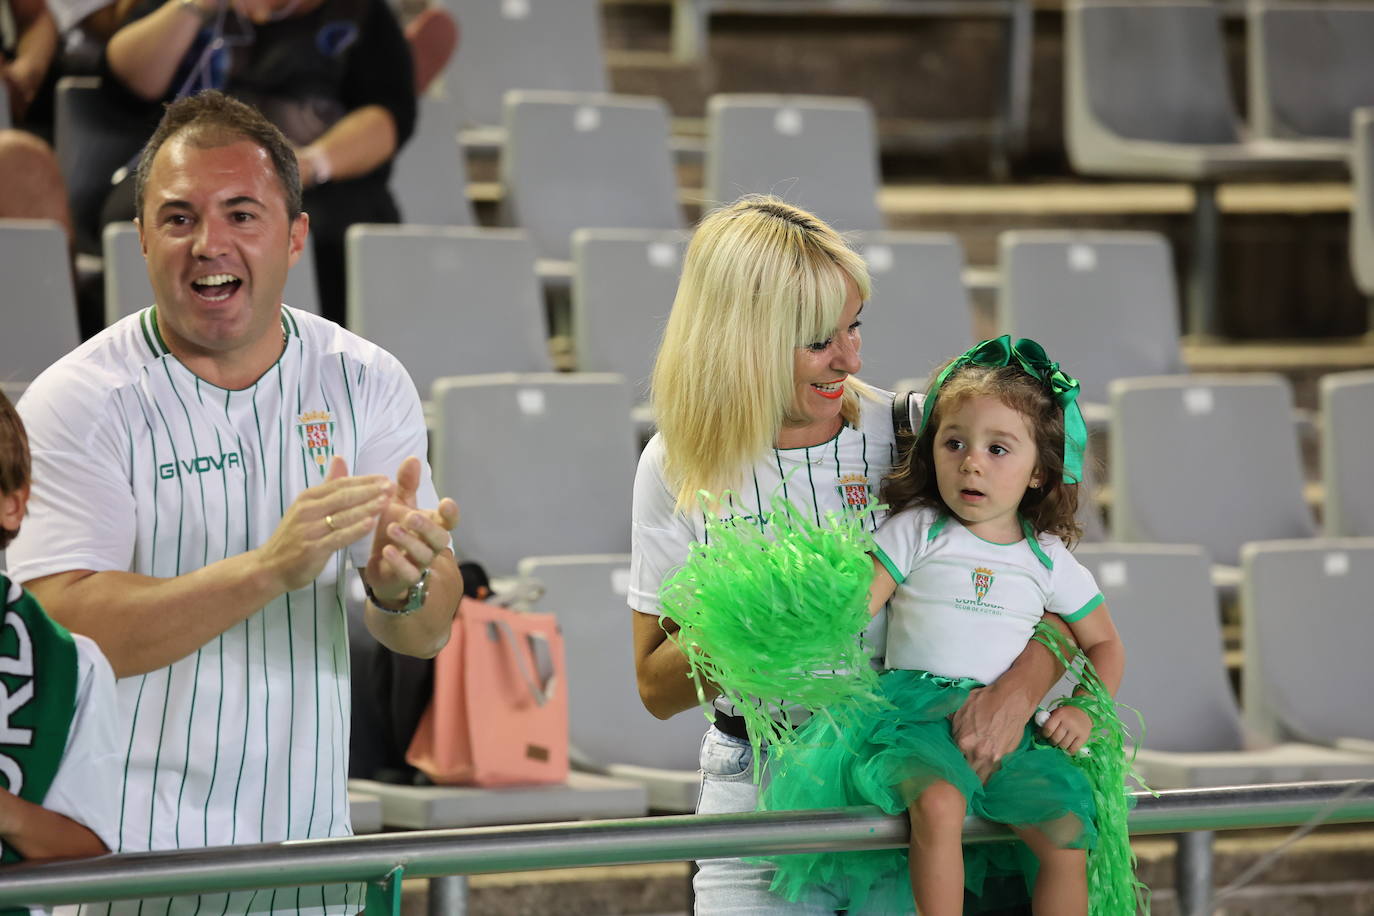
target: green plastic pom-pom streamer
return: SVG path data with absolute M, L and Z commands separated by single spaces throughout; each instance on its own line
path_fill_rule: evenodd
M 861 635 L 869 623 L 868 599 L 872 578 L 872 536 L 864 529 L 865 514 L 831 513 L 819 524 L 787 500 L 776 496 L 764 521 L 751 517 L 714 518 L 709 511 L 705 542 L 694 544 L 686 563 L 661 587 L 661 615 L 680 626 L 674 638 L 689 662 L 699 701 L 709 720 L 712 715 L 704 684 L 715 684 L 745 722 L 754 747 L 755 779 L 759 779 L 759 747 L 770 744 L 774 757 L 782 753 L 792 732 L 786 716 L 801 710 L 817 715 L 840 701 L 878 706 L 877 677 Z M 702 506 L 720 505 L 703 492 Z
M 1153 793 L 1131 766 L 1140 743 L 1130 735 L 1117 713 L 1118 705 L 1101 681 L 1085 653 L 1076 653 L 1057 629 L 1041 621 L 1033 638 L 1047 647 L 1067 668 L 1069 676 L 1076 681 L 1080 695 L 1059 699 L 1055 705 L 1071 705 L 1086 711 L 1095 725 L 1083 752 L 1070 757 L 1089 779 L 1096 807 L 1098 842 L 1088 855 L 1089 916 L 1130 916 L 1139 912 L 1149 915 L 1150 890 L 1135 877 L 1136 858 L 1129 843 L 1129 812 L 1135 801 L 1129 790 L 1130 781 Z M 1142 740 L 1145 726 L 1139 712 L 1127 706 L 1136 715 Z M 1128 738 L 1132 744 L 1129 756 L 1126 747 Z

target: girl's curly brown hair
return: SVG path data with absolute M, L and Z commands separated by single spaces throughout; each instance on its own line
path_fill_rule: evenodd
M 1018 510 L 1037 534 L 1049 533 L 1059 537 L 1070 547 L 1083 535 L 1075 516 L 1078 506 L 1078 484 L 1063 483 L 1065 421 L 1061 407 L 1053 400 L 1047 387 L 1017 366 L 985 367 L 966 365 L 952 373 L 940 389 L 934 412 L 922 433 L 899 457 L 892 471 L 881 484 L 881 499 L 895 513 L 914 506 L 951 512 L 940 497 L 934 469 L 933 448 L 943 412 L 974 397 L 993 397 L 1022 414 L 1035 435 L 1038 467 L 1042 478 L 1040 487 L 1026 489 Z M 935 378 L 952 360 L 933 373 Z

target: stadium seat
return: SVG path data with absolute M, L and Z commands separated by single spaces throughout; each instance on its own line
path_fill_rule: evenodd
M 516 231 L 453 227 L 356 224 L 347 233 L 348 327 L 393 353 L 404 364 L 422 395 L 437 379 L 447 375 L 504 371 L 539 372 L 551 370 L 541 295 L 534 268 L 534 252 L 526 235 Z
M 103 204 L 111 189 L 111 178 L 120 167 L 134 168 L 140 149 L 152 133 L 156 123 L 130 118 L 124 113 L 111 107 L 99 87 L 99 78 L 66 76 L 57 81 L 55 100 L 54 149 L 68 192 L 74 225 L 82 244 L 98 249 L 101 239 L 80 237 L 98 223 Z
M 1075 554 L 1095 576 L 1126 647 L 1127 663 L 1118 701 L 1139 710 L 1144 720 L 1143 744 L 1134 764 L 1147 783 L 1157 789 L 1257 784 L 1315 779 L 1361 778 L 1374 775 L 1374 757 L 1301 743 L 1277 743 L 1247 734 L 1225 668 L 1217 602 L 1204 549 L 1194 545 L 1141 545 L 1105 544 L 1080 546 Z M 1124 724 L 1135 734 L 1139 731 L 1130 710 L 1121 709 Z
M 876 121 L 870 104 L 863 99 L 809 96 L 751 95 L 718 94 L 711 97 L 707 107 L 707 150 L 704 194 L 706 206 L 720 206 L 749 193 L 770 193 L 815 213 L 839 231 L 883 229 L 883 219 L 876 200 L 880 183 Z
M 635 613 L 626 604 L 630 558 L 628 554 L 529 557 L 519 562 L 518 573 L 538 594 L 532 610 L 556 613 L 565 641 L 568 670 L 570 733 L 575 765 L 646 786 L 650 809 L 679 812 L 695 810 L 700 783 L 698 748 L 707 722 L 694 708 L 663 722 L 648 712 L 641 703 L 636 688 L 630 614 Z
M 512 91 L 506 95 L 505 116 L 507 143 L 501 166 L 506 193 L 507 220 L 529 232 L 540 257 L 567 261 L 571 256 L 571 233 L 578 228 L 682 229 L 682 214 L 676 199 L 676 181 L 669 145 L 669 114 L 665 102 L 656 98 L 573 93 Z
M 1089 404 L 1105 405 L 1108 382 L 1120 377 L 1166 375 L 1184 371 L 1179 347 L 1178 304 L 1172 260 L 1167 240 L 1156 233 L 1132 232 L 1014 231 L 1000 235 L 1000 281 L 997 304 L 998 328 L 1014 337 L 1033 337 L 1082 384 L 1081 399 Z
M 1209 334 L 1218 330 L 1217 291 L 1220 215 L 1216 199 L 1218 181 L 1257 175 L 1288 175 L 1320 169 L 1345 169 L 1346 157 L 1341 151 L 1282 141 L 1244 139 L 1233 101 L 1217 5 L 1210 2 L 1095 0 L 1065 0 L 1065 142 L 1074 168 L 1085 175 L 1189 181 L 1194 191 L 1192 254 L 1189 263 L 1188 332 Z
M 104 259 L 105 321 L 107 326 L 154 303 L 154 296 L 140 244 L 137 227 L 131 222 L 108 223 L 101 234 Z M 283 300 L 287 305 L 319 315 L 319 306 L 312 244 L 306 244 L 299 261 L 289 272 L 283 293 Z
M 1353 110 L 1374 104 L 1374 69 L 1369 66 L 1369 49 L 1374 46 L 1374 7 L 1323 3 L 1265 0 L 1252 0 L 1248 6 L 1247 46 L 1249 117 L 1256 136 L 1282 139 L 1311 140 L 1339 151 L 1348 145 Z
M 415 133 L 398 154 L 392 167 L 391 188 L 405 223 L 431 225 L 472 226 L 476 223 L 468 196 L 465 158 L 458 141 L 459 109 L 453 101 L 431 95 L 420 96 Z
M 902 379 L 915 378 L 921 381 L 908 387 L 923 391 L 927 375 L 943 361 L 957 355 L 972 344 L 972 318 L 962 276 L 964 261 L 962 247 L 954 236 L 942 233 L 884 232 L 855 233 L 849 240 L 867 261 L 873 292 L 862 312 L 862 379 L 884 388 L 894 388 Z
M 1285 378 L 1263 373 L 1118 379 L 1110 384 L 1109 459 L 1113 483 L 1112 534 L 1118 541 L 1201 544 L 1215 564 L 1238 566 L 1241 546 L 1246 541 L 1311 537 L 1316 529 L 1303 495 L 1303 480 L 1292 416 L 1291 390 Z
M 437 491 L 453 497 L 463 509 L 463 523 L 455 533 L 455 549 L 461 558 L 479 561 L 494 576 L 510 575 L 525 556 L 560 555 L 572 552 L 621 553 L 629 550 L 631 493 L 636 461 L 635 439 L 627 409 L 631 394 L 625 377 L 612 373 L 528 374 L 505 373 L 440 379 L 432 389 L 436 420 L 432 463 Z
M 572 328 L 578 370 L 621 373 L 629 381 L 634 404 L 641 407 L 647 401 L 649 377 L 658 343 L 676 294 L 686 242 L 685 233 L 673 231 L 614 229 L 579 229 L 573 233 Z
M 1374 107 L 1355 111 L 1352 117 L 1352 141 L 1351 164 L 1353 198 L 1349 236 L 1350 263 L 1357 287 L 1367 296 L 1374 296 Z
M 1278 741 L 1290 739 L 1374 750 L 1374 708 L 1368 700 L 1374 692 L 1374 671 L 1368 663 L 1369 646 L 1374 643 L 1374 616 L 1370 612 L 1370 597 L 1374 592 L 1374 537 L 1250 543 L 1242 550 L 1243 656 L 1242 681 L 1246 723 L 1258 732 Z
M 1329 537 L 1374 536 L 1374 450 L 1374 371 L 1329 373 L 1320 380 L 1321 424 L 1321 462 L 1324 491 L 1323 523 L 1325 535 Z
M 0 339 L 0 370 L 8 380 L 32 380 L 53 362 L 80 344 L 67 235 L 61 227 L 53 221 L 0 219 L 0 277 L 4 278 L 5 311 Z
M 7 85 L 2 81 L 0 81 L 0 129 L 7 129 L 11 127 L 12 123 Z
M 501 125 L 503 94 L 510 89 L 603 92 L 607 89 L 606 66 L 602 46 L 600 4 L 595 0 L 444 0 L 444 7 L 455 17 L 462 31 L 461 49 L 451 57 L 444 79 L 446 91 L 457 100 L 466 125 Z

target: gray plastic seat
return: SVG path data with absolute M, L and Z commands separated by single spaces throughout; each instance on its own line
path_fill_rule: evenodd
M 154 303 L 154 295 L 141 249 L 137 227 L 131 222 L 107 223 L 102 232 L 105 302 L 105 322 L 107 326 Z M 308 241 L 297 264 L 289 271 L 283 293 L 283 302 L 287 305 L 319 315 L 319 302 L 312 244 Z
M 458 141 L 460 114 L 456 102 L 425 94 L 418 99 L 419 107 L 415 132 L 394 161 L 391 176 L 391 187 L 404 223 L 433 225 L 470 226 L 476 223 L 468 196 L 465 158 Z
M 1374 537 L 1252 543 L 1245 546 L 1242 558 L 1243 643 L 1244 651 L 1242 686 L 1246 700 L 1246 722 L 1257 731 L 1278 739 L 1292 738 L 1333 745 L 1349 737 L 1374 750 L 1374 670 L 1368 663 L 1369 648 L 1374 642 L 1374 615 L 1370 611 L 1370 596 L 1374 594 Z
M 1367 5 L 1261 0 L 1251 0 L 1248 9 L 1247 45 L 1249 117 L 1258 137 L 1311 140 L 1329 143 L 1349 140 L 1352 111 L 1362 106 L 1374 105 L 1374 69 L 1369 63 L 1370 48 L 1374 48 L 1374 8 Z
M 1324 147 L 1290 141 L 1245 138 L 1234 105 L 1217 5 L 1206 0 L 1152 0 L 1143 3 L 1120 0 L 1065 0 L 1065 142 L 1074 168 L 1083 174 L 1190 181 L 1194 186 L 1192 253 L 1189 263 L 1187 330 L 1198 334 L 1219 331 L 1217 300 L 1220 222 L 1215 186 L 1220 181 L 1261 175 L 1276 176 L 1346 168 L 1347 153 L 1338 145 Z
M 600 3 L 594 0 L 447 0 L 443 5 L 455 17 L 461 30 L 461 43 L 445 71 L 445 90 L 457 100 L 465 124 L 496 125 L 502 123 L 503 93 L 512 89 L 603 92 L 607 89 L 606 66 L 602 47 Z
M 511 91 L 506 97 L 505 116 L 507 143 L 501 166 L 506 192 L 507 219 L 530 233 L 540 257 L 567 261 L 571 255 L 571 233 L 578 228 L 682 229 L 682 213 L 676 199 L 676 182 L 669 144 L 669 114 L 664 101 L 655 98 L 572 93 Z
M 1329 537 L 1374 536 L 1374 391 L 1374 371 L 1330 373 L 1320 380 L 1321 423 L 1321 462 L 1324 491 L 1323 523 L 1325 535 Z
M 513 573 L 520 559 L 532 555 L 560 555 L 572 552 L 621 553 L 629 551 L 631 486 L 636 464 L 635 440 L 628 411 L 629 387 L 623 376 L 609 373 L 525 374 L 504 373 L 439 379 L 432 389 L 436 420 L 432 459 L 438 491 L 454 498 L 462 508 L 464 522 L 455 533 L 455 548 L 461 557 L 481 562 L 493 576 Z
M 894 388 L 902 379 L 923 379 L 941 363 L 972 345 L 972 317 L 962 277 L 964 263 L 963 250 L 957 239 L 950 234 L 886 231 L 857 233 L 849 237 L 851 244 L 866 258 L 873 291 L 862 312 L 862 379 L 883 388 Z M 924 381 L 908 387 L 924 390 Z
M 1157 789 L 1223 786 L 1321 779 L 1358 778 L 1374 775 L 1374 757 L 1300 743 L 1277 743 L 1247 734 L 1226 672 L 1216 595 L 1210 580 L 1206 552 L 1194 545 L 1100 545 L 1082 545 L 1075 553 L 1096 578 L 1125 645 L 1128 660 L 1118 700 L 1141 711 L 1145 725 L 1142 747 L 1134 763 L 1148 784 Z M 1122 709 L 1123 722 L 1132 733 L 1139 732 L 1134 715 Z
M 33 380 L 52 363 L 80 344 L 67 235 L 56 222 L 45 220 L 0 219 L 0 277 L 4 278 L 5 311 L 0 338 L 0 371 L 10 380 Z
M 0 129 L 9 129 L 12 125 L 7 84 L 0 80 Z
M 1109 381 L 1120 377 L 1166 375 L 1183 371 L 1179 345 L 1178 304 L 1172 260 L 1167 240 L 1155 233 L 1132 232 L 1012 231 L 999 236 L 1000 281 L 997 304 L 998 327 L 1013 337 L 1032 337 L 1082 383 L 1082 399 L 1104 405 Z
M 1214 3 L 1191 0 L 1155 0 L 1146 3 L 1121 0 L 1067 0 L 1066 10 L 1066 139 L 1071 160 L 1078 171 L 1088 174 L 1200 180 L 1210 180 L 1343 162 L 1339 149 L 1322 152 L 1297 144 L 1244 139 L 1233 101 L 1218 10 Z
M 1116 380 L 1110 384 L 1109 464 L 1113 480 L 1112 530 L 1115 541 L 1202 544 L 1214 563 L 1237 566 L 1242 544 L 1248 541 L 1313 537 L 1316 528 L 1303 496 L 1303 480 L 1292 416 L 1292 397 L 1288 382 L 1277 374 L 1250 374 L 1159 377 Z
M 580 371 L 615 372 L 624 375 L 630 384 L 635 405 L 647 401 L 649 377 L 658 343 L 676 294 L 686 242 L 685 233 L 674 231 L 612 229 L 580 229 L 573 233 L 572 326 L 577 365 Z
M 1374 107 L 1355 111 L 1352 117 L 1352 138 L 1351 169 L 1353 198 L 1349 239 L 1350 262 L 1357 287 L 1367 296 L 1374 296 Z
M 429 226 L 356 224 L 347 230 L 348 327 L 393 353 L 404 364 L 422 395 L 438 378 L 455 374 L 505 371 L 542 372 L 551 370 L 541 292 L 535 272 L 533 248 L 524 233 L 508 230 Z
M 151 134 L 154 124 L 133 119 L 111 106 L 101 92 L 99 78 L 66 76 L 57 81 L 55 98 L 54 149 L 67 190 L 74 224 L 79 234 L 98 223 L 102 206 L 111 189 L 111 178 L 118 169 L 126 165 L 132 169 L 141 148 Z M 94 248 L 100 244 L 100 238 L 89 240 Z
M 708 142 L 704 193 L 707 206 L 721 206 L 749 193 L 771 193 L 812 212 L 840 231 L 882 229 L 883 219 L 876 200 L 880 183 L 876 121 L 869 102 L 858 98 L 738 94 L 713 94 L 707 105 Z
M 628 554 L 528 557 L 519 563 L 518 574 L 537 590 L 532 610 L 556 613 L 564 637 L 568 671 L 570 734 L 575 764 L 645 785 L 652 809 L 671 811 L 694 811 L 700 784 L 698 750 L 706 722 L 694 708 L 664 721 L 652 716 L 639 701 L 633 659 L 630 611 L 626 603 L 630 558 Z

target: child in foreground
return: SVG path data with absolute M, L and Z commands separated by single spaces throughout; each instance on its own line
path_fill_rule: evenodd
M 5 607 L 0 631 L 0 680 L 11 699 L 4 730 L 0 730 L 0 863 L 97 855 L 110 851 L 117 839 L 120 770 L 123 764 L 116 745 L 115 683 L 112 669 L 95 643 L 83 635 L 73 634 L 48 617 L 36 600 L 0 570 L 0 597 Z M 11 402 L 0 392 L 0 550 L 17 535 L 27 504 L 31 466 L 25 429 Z
M 1050 712 L 1038 737 L 1029 722 L 1021 742 L 984 784 L 953 741 L 949 718 L 973 691 L 997 679 L 1021 652 L 1046 614 L 1055 614 L 1068 626 L 1106 690 L 1114 695 L 1124 671 L 1124 648 L 1093 578 L 1066 549 L 1080 533 L 1074 517 L 1086 438 L 1073 381 L 1032 341 L 1001 338 L 975 346 L 940 371 L 928 391 L 917 441 L 884 484 L 882 497 L 892 513 L 876 534 L 869 611 L 875 615 L 891 600 L 885 673 L 878 679 L 890 709 L 875 714 L 871 707 L 816 716 L 796 735 L 795 750 L 773 770 L 762 806 L 772 811 L 875 803 L 890 813 L 910 812 L 910 856 L 899 850 L 778 856 L 774 891 L 794 900 L 816 883 L 839 889 L 853 907 L 900 904 L 867 899 L 897 869 L 909 869 L 913 900 L 922 916 L 963 913 L 965 885 L 977 900 L 988 875 L 1033 874 L 1032 909 L 1036 914 L 1087 914 L 1089 904 L 1086 851 L 1097 841 L 1093 787 L 1071 758 L 1093 735 L 1094 720 L 1071 699 Z M 1011 826 L 1024 843 L 971 846 L 966 863 L 961 832 L 968 813 Z

